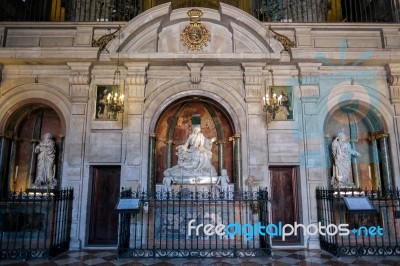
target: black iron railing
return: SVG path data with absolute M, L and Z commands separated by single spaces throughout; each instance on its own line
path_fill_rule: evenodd
M 59 190 L 46 192 L 33 190 L 26 193 L 18 193 L 12 192 L 9 197 L 0 201 L 0 259 L 21 259 L 44 258 L 53 257 L 69 249 L 71 224 L 72 211 L 73 189 Z
M 270 22 L 333 22 L 396 23 L 400 22 L 400 2 L 396 0 L 284 0 L 224 0 L 220 1 L 212 0 L 157 0 L 153 1 L 139 0 L 11 0 L 2 0 L 0 4 L 0 21 L 52 21 L 56 22 L 63 21 L 83 22 L 112 21 L 126 21 L 130 20 L 151 6 L 171 2 L 172 8 L 195 7 L 205 7 L 219 9 L 219 1 L 244 9 L 261 21 Z
M 382 192 L 378 191 L 346 190 L 342 191 L 325 189 L 317 189 L 316 193 L 318 213 L 318 220 L 321 226 L 325 227 L 329 226 L 329 232 L 334 233 L 336 226 L 343 224 L 347 224 L 348 234 L 343 231 L 344 234 L 320 234 L 320 242 L 321 248 L 337 256 L 364 256 L 387 255 L 400 255 L 400 189 Z M 368 202 L 365 198 L 368 198 L 371 205 L 370 207 Z M 346 201 L 354 203 L 348 205 Z
M 118 253 L 120 257 L 235 257 L 258 256 L 269 256 L 271 252 L 270 240 L 268 235 L 250 234 L 251 229 L 245 226 L 246 234 L 238 230 L 236 235 L 234 229 L 230 230 L 231 235 L 216 234 L 214 230 L 218 224 L 227 225 L 232 224 L 253 226 L 257 224 L 265 226 L 268 224 L 268 194 L 266 190 L 255 192 L 191 192 L 185 189 L 178 192 L 158 192 L 154 198 L 149 196 L 145 193 L 133 193 L 129 191 L 122 192 L 121 198 L 139 198 L 141 207 L 136 214 L 120 213 L 120 220 Z M 211 234 L 207 234 L 204 227 L 210 227 Z

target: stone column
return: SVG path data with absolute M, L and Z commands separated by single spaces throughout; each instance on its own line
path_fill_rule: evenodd
M 252 182 L 260 184 L 264 182 L 263 177 L 267 175 L 267 164 L 265 159 L 264 159 L 268 149 L 267 144 L 267 135 L 266 120 L 264 112 L 262 110 L 262 98 L 264 95 L 265 89 L 264 85 L 265 77 L 265 63 L 255 62 L 248 62 L 246 63 L 242 63 L 244 87 L 244 96 L 246 111 L 246 117 L 247 121 L 246 131 L 236 132 L 235 136 L 234 149 L 237 157 L 235 161 L 236 177 L 236 189 L 242 189 L 245 181 L 252 179 Z M 242 143 L 244 148 L 243 154 L 241 148 Z M 242 174 L 247 179 L 243 180 Z M 239 163 L 247 166 L 238 165 Z
M 58 183 L 58 187 L 61 187 L 60 180 L 61 182 L 62 175 L 62 171 L 63 167 L 62 166 L 64 159 L 64 145 L 65 137 L 61 135 L 60 138 L 60 148 L 58 152 L 58 159 L 56 171 L 56 179 Z
M 0 47 L 3 47 L 2 42 L 2 37 L 5 36 L 1 34 L 4 32 L 4 28 L 0 27 Z M 2 71 L 3 70 L 3 66 L 4 65 L 0 64 L 0 84 L 1 84 L 3 76 Z M 2 95 L 1 90 L 0 91 L 0 95 Z
M 317 104 L 320 98 L 319 75 L 319 69 L 322 63 L 298 63 L 299 77 L 299 83 L 301 99 L 301 107 L 299 111 L 302 113 L 297 116 L 301 121 L 303 130 L 304 154 L 304 165 L 300 164 L 300 173 L 305 173 L 303 179 L 300 174 L 298 182 L 305 185 L 301 189 L 307 194 L 308 201 L 299 203 L 304 210 L 308 210 L 308 212 L 303 218 L 303 222 L 309 224 L 316 224 L 318 221 L 316 196 L 315 193 L 317 187 L 323 187 L 331 183 L 332 172 L 328 176 L 328 180 L 323 179 L 326 167 L 326 162 L 324 162 L 324 151 L 320 148 L 324 147 L 322 142 L 324 141 L 323 134 L 320 130 L 320 122 L 318 119 L 318 108 Z M 306 241 L 309 249 L 319 248 L 319 240 L 317 235 L 307 237 Z
M 234 136 L 230 137 L 229 141 L 232 141 L 233 146 L 233 150 L 234 170 L 235 190 L 237 191 L 241 191 L 243 187 L 242 168 L 242 162 L 241 141 L 241 135 L 239 134 L 235 134 Z
M 382 173 L 382 179 L 383 191 L 387 191 L 393 189 L 393 182 L 391 163 L 389 151 L 388 140 L 388 134 L 380 134 L 376 136 L 379 141 L 381 159 Z
M 128 106 L 124 109 L 127 114 L 127 129 L 125 129 L 126 135 L 127 150 L 126 161 L 126 175 L 125 179 L 121 180 L 121 184 L 126 187 L 137 189 L 140 185 L 142 190 L 150 191 L 155 184 L 155 175 L 151 176 L 149 165 L 144 162 L 148 159 L 142 153 L 150 150 L 149 146 L 152 138 L 148 135 L 147 130 L 144 130 L 143 124 L 144 120 L 143 114 L 143 110 L 145 95 L 146 81 L 147 83 L 146 74 L 148 63 L 146 62 L 129 62 L 124 64 L 127 69 L 127 75 L 125 81 L 125 92 Z M 153 178 L 151 181 L 148 179 Z
M 0 198 L 4 198 L 7 197 L 9 188 L 4 186 L 7 182 L 5 182 L 6 176 L 6 171 L 7 165 L 6 165 L 8 154 L 10 142 L 10 138 L 7 136 L 0 136 Z
M 376 136 L 372 136 L 371 138 L 372 152 L 372 159 L 373 173 L 372 171 L 373 176 L 370 178 L 372 179 L 371 181 L 372 189 L 375 190 L 380 190 L 382 189 L 381 184 L 381 175 L 380 177 L 381 170 L 380 172 L 379 157 L 378 146 Z
M 35 147 L 38 145 L 39 141 L 38 139 L 33 139 L 29 142 L 31 142 L 31 152 L 30 159 L 28 167 L 28 177 L 26 181 L 26 188 L 31 188 L 31 187 L 35 180 L 36 176 L 37 157 L 37 153 L 35 151 Z
M 219 140 L 215 143 L 218 145 L 218 174 L 220 175 L 222 170 L 225 166 L 224 165 L 224 147 L 225 141 L 221 140 Z
M 350 109 L 350 110 L 347 111 L 347 115 L 349 120 L 350 126 L 350 137 L 349 142 L 353 150 L 357 150 L 356 148 L 356 144 L 358 141 L 358 128 L 356 120 L 355 121 L 354 111 Z M 353 181 L 355 187 L 360 188 L 360 181 L 359 168 L 358 157 L 356 156 L 351 156 L 351 162 Z
M 359 165 L 357 156 L 351 156 L 351 164 L 352 170 L 353 180 L 355 187 L 360 188 L 360 180 L 359 169 Z M 357 151 L 355 143 L 358 142 L 358 139 L 350 139 L 349 142 L 351 146 L 352 149 Z
M 172 148 L 173 140 L 167 140 L 166 142 L 165 140 L 166 148 L 166 157 L 167 155 L 166 162 L 166 168 L 171 168 L 172 166 L 172 158 L 173 154 L 171 153 L 173 153 Z
M 13 137 L 11 143 L 11 148 L 9 164 L 8 184 L 8 185 L 11 191 L 15 191 L 15 186 L 16 182 L 15 175 L 15 161 L 17 142 L 17 138 L 15 137 Z
M 391 103 L 392 103 L 394 111 L 394 127 L 392 132 L 394 133 L 393 140 L 400 140 L 400 63 L 391 63 L 386 66 L 389 72 L 388 77 L 388 82 L 390 90 Z M 396 177 L 397 182 L 399 182 L 399 177 L 398 179 L 399 174 L 398 169 L 397 171 L 398 166 L 391 170 L 394 170 L 394 175 L 392 175 Z M 399 154 L 399 149 L 398 145 L 392 145 L 391 147 L 395 152 L 392 154 Z M 398 165 L 398 161 L 394 164 Z M 395 159 L 398 160 L 398 158 Z
M 67 166 L 67 172 L 72 173 L 65 176 L 66 180 L 63 182 L 66 186 L 74 188 L 73 215 L 71 229 L 71 241 L 70 245 L 71 249 L 80 249 L 83 239 L 82 239 L 85 234 L 85 226 L 80 226 L 80 224 L 86 223 L 86 217 L 81 217 L 81 213 L 82 206 L 86 206 L 81 201 L 80 195 L 75 195 L 78 193 L 82 193 L 83 188 L 82 188 L 84 168 L 84 157 L 86 133 L 86 127 L 89 95 L 90 73 L 91 62 L 72 62 L 67 63 L 70 68 L 69 81 L 70 85 L 71 113 L 66 141 L 68 158 L 66 158 Z M 78 232 L 81 227 L 82 231 Z
M 148 164 L 148 169 L 147 190 L 148 194 L 154 196 L 155 194 L 155 181 L 156 175 L 155 177 L 156 171 L 156 159 L 155 154 L 156 138 L 156 134 L 151 132 L 150 137 L 149 144 L 149 148 L 148 155 L 149 153 Z

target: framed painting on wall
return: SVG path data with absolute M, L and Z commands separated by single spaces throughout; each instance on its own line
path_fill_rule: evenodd
M 95 116 L 95 120 L 117 120 L 117 115 L 112 113 L 108 111 L 108 107 L 109 103 L 108 99 L 109 95 L 112 95 L 112 85 L 101 85 L 96 87 L 96 96 L 95 113 L 94 118 Z
M 272 115 L 272 119 L 275 120 L 292 120 L 294 119 L 293 110 L 293 87 L 289 86 L 271 86 L 270 89 L 270 96 L 271 94 L 272 98 L 275 93 L 277 99 L 279 99 L 276 107 Z

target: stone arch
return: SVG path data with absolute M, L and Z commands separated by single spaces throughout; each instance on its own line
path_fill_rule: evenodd
M 240 94 L 232 89 L 227 93 L 229 85 L 218 82 L 202 81 L 202 87 L 198 89 L 190 89 L 192 84 L 185 79 L 179 81 L 169 82 L 160 86 L 146 98 L 146 106 L 143 113 L 144 118 L 144 139 L 149 138 L 150 142 L 147 147 L 146 142 L 143 143 L 144 149 L 144 153 L 146 153 L 146 148 L 149 155 L 149 165 L 143 165 L 143 174 L 149 176 L 148 190 L 155 186 L 155 173 L 151 171 L 155 162 L 150 158 L 155 154 L 152 150 L 155 146 L 155 139 L 152 135 L 155 130 L 159 118 L 168 107 L 179 99 L 187 97 L 201 97 L 210 99 L 218 103 L 225 113 L 230 115 L 230 119 L 232 124 L 233 133 L 242 139 L 246 139 L 246 115 L 244 107 L 240 99 Z M 236 166 L 235 179 L 236 184 L 240 187 L 242 184 L 242 169 L 245 168 L 241 164 L 247 162 L 247 155 L 245 152 L 239 162 L 240 165 Z M 241 141 L 234 141 L 235 145 L 241 146 Z M 239 147 L 238 153 L 241 152 Z
M 368 87 L 356 83 L 352 84 L 349 82 L 343 82 L 338 84 L 330 90 L 329 94 L 322 98 L 317 107 L 319 116 L 319 121 L 325 121 L 325 118 L 333 111 L 341 106 L 344 102 L 357 100 L 365 108 L 378 108 L 379 113 L 382 115 L 381 120 L 385 130 L 391 130 L 393 123 L 388 118 L 392 117 L 393 113 L 392 108 L 389 101 L 378 91 Z M 324 124 L 322 122 L 320 130 L 323 131 Z
M 2 158 L 0 163 L 1 193 L 5 195 L 11 189 L 24 190 L 31 187 L 35 177 L 36 159 L 34 148 L 45 133 L 51 133 L 52 137 L 56 144 L 56 157 L 55 161 L 56 171 L 56 180 L 59 180 L 58 185 L 60 185 L 62 172 L 62 155 L 64 152 L 64 139 L 70 111 L 69 104 L 69 99 L 57 88 L 51 85 L 38 83 L 33 83 L 29 84 L 24 84 L 13 88 L 4 94 L 5 99 L 0 107 L 0 131 L 1 141 L 0 145 Z M 14 182 L 10 182 L 13 177 Z
M 350 82 L 343 82 L 334 87 L 330 92 L 318 105 L 320 111 L 321 131 L 325 134 L 324 144 L 327 161 L 327 170 L 328 180 L 330 180 L 332 173 L 332 163 L 333 161 L 331 144 L 339 129 L 339 127 L 343 127 L 352 147 L 361 153 L 360 157 L 352 157 L 352 174 L 355 185 L 360 188 L 377 189 L 388 189 L 393 187 L 395 173 L 398 167 L 396 148 L 393 128 L 394 128 L 393 122 L 389 118 L 393 116 L 392 109 L 388 100 L 378 91 L 368 87 Z M 370 181 L 366 180 L 367 175 Z M 384 158 L 379 162 L 379 158 Z
M 220 103 L 223 108 L 231 115 L 233 126 L 236 133 L 241 133 L 244 126 L 245 118 L 246 116 L 244 106 L 242 105 L 241 96 L 226 84 L 219 82 L 214 82 L 202 81 L 202 89 L 190 89 L 191 83 L 186 80 L 188 79 L 183 79 L 179 80 L 175 80 L 162 85 L 152 92 L 146 99 L 148 104 L 144 111 L 144 116 L 148 118 L 147 114 L 153 118 L 146 124 L 143 126 L 150 131 L 148 132 L 153 132 L 157 123 L 157 119 L 165 108 L 178 99 L 187 96 L 204 96 Z M 219 96 L 224 94 L 224 97 Z
M 5 134 L 6 126 L 13 113 L 20 108 L 25 105 L 34 103 L 47 105 L 56 111 L 62 122 L 62 131 L 66 132 L 67 125 L 65 121 L 69 121 L 70 111 L 70 100 L 66 95 L 60 92 L 61 90 L 53 85 L 38 83 L 29 83 L 20 85 L 6 92 L 3 96 L 4 100 L 0 106 L 0 133 Z

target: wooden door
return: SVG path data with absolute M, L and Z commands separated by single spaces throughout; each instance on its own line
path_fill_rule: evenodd
M 88 244 L 103 244 L 112 245 L 117 244 L 118 220 L 118 215 L 114 210 L 119 198 L 120 186 L 120 166 L 108 166 L 104 167 L 93 167 L 91 196 L 90 215 Z
M 271 187 L 271 213 L 272 223 L 278 225 L 278 223 L 294 225 L 294 222 L 300 223 L 298 216 L 298 202 L 297 179 L 296 175 L 297 171 L 297 167 L 270 167 Z M 301 239 L 299 233 L 298 236 L 293 236 L 287 237 L 283 242 L 280 236 L 272 237 L 272 244 L 280 245 L 300 243 Z

